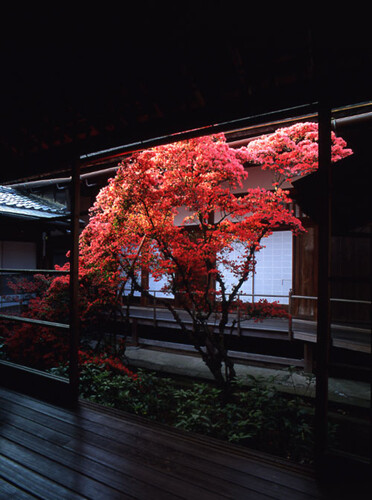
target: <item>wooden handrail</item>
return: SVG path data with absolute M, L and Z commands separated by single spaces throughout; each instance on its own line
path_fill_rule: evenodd
M 60 270 L 36 269 L 16 269 L 0 268 L 0 273 L 8 273 L 29 274 L 68 274 L 71 272 L 69 271 L 64 270 Z
M 44 326 L 53 327 L 63 329 L 70 329 L 70 325 L 68 324 L 53 322 L 43 320 L 39 320 L 25 317 L 17 316 L 10 315 L 0 314 L 0 319 L 8 320 L 11 321 L 20 322 L 39 325 Z

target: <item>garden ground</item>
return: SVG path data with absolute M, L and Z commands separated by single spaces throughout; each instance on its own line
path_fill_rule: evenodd
M 152 349 L 132 346 L 127 346 L 126 353 L 130 367 L 142 368 L 170 374 L 208 380 L 212 378 L 209 370 L 199 356 L 189 354 L 185 355 L 160 351 Z M 243 378 L 247 375 L 267 379 L 275 377 L 275 384 L 278 390 L 289 393 L 296 391 L 296 395 L 315 396 L 315 378 L 311 379 L 308 375 L 296 371 L 288 378 L 288 370 L 282 369 L 273 369 L 235 363 L 237 375 Z M 336 378 L 329 378 L 329 400 L 336 403 L 365 408 L 369 408 L 371 400 L 370 384 L 366 382 Z

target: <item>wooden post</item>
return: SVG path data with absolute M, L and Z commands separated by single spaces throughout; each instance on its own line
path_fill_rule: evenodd
M 288 337 L 289 341 L 293 341 L 293 332 L 292 313 L 292 300 L 293 290 L 291 289 L 289 290 L 288 299 Z
M 240 304 L 240 294 L 238 294 L 237 297 L 237 324 L 238 322 L 237 329 L 237 333 L 240 338 L 241 334 L 241 321 Z
M 319 189 L 321 218 L 319 222 L 318 261 L 318 304 L 317 327 L 316 362 L 316 389 L 315 412 L 315 457 L 319 465 L 324 461 L 327 445 L 328 413 L 328 380 L 329 358 L 331 341 L 330 322 L 330 284 L 331 220 L 331 188 L 331 112 L 328 102 L 325 100 L 319 103 L 319 171 L 320 182 Z
M 73 166 L 72 173 L 71 204 L 71 236 L 70 259 L 70 345 L 69 376 L 71 395 L 71 401 L 73 405 L 77 403 L 79 394 L 79 380 L 78 357 L 80 329 L 79 298 L 79 229 L 80 207 L 80 165 L 77 161 Z
M 157 326 L 157 318 L 156 309 L 157 305 L 156 298 L 156 290 L 154 290 L 154 294 L 153 309 L 153 324 L 156 329 Z
M 314 366 L 313 359 L 313 344 L 310 342 L 304 342 L 304 372 L 309 374 L 313 373 Z
M 138 338 L 138 320 L 137 318 L 133 318 L 132 323 L 132 342 L 135 347 L 138 347 L 139 343 Z

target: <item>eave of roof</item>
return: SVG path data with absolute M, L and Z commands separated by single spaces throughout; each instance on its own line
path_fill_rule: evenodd
M 15 189 L 7 186 L 0 186 L 0 215 L 11 217 L 31 218 L 49 220 L 53 220 L 65 217 L 67 213 L 65 208 L 59 204 L 53 203 L 48 200 L 41 199 L 36 196 L 22 193 Z

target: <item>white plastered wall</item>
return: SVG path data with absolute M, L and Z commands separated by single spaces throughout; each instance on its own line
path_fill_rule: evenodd
M 0 269 L 36 269 L 37 256 L 36 242 L 5 241 L 0 241 Z M 2 284 L 0 294 L 0 308 L 14 305 L 14 302 L 7 300 L 8 291 L 4 281 L 7 280 L 7 275 L 2 274 L 0 277 Z M 6 296 L 1 294 L 6 291 Z
M 281 303 L 288 304 L 288 298 L 280 297 L 282 295 L 288 296 L 289 291 L 292 286 L 292 235 L 290 231 L 277 231 L 263 241 L 264 247 L 256 256 L 257 263 L 255 275 L 247 280 L 242 287 L 241 292 L 250 295 L 253 293 L 258 301 L 264 295 L 274 295 L 278 297 L 269 297 L 268 300 L 276 300 Z M 248 176 L 241 187 L 237 188 L 233 192 L 243 194 L 250 188 L 257 188 L 272 189 L 273 175 L 271 171 L 265 170 L 258 166 L 247 168 Z M 166 282 L 165 278 L 159 281 L 155 281 L 151 275 L 149 278 L 149 289 L 156 291 L 158 296 L 166 296 L 160 290 Z M 183 221 L 190 213 L 185 207 L 180 207 L 174 221 L 175 225 L 182 225 Z M 227 280 L 227 285 L 230 290 L 233 282 L 233 275 L 224 269 L 224 274 Z M 239 251 L 239 246 L 237 244 L 233 251 L 238 257 Z M 214 217 L 217 222 L 221 216 L 221 213 L 215 213 Z M 284 183 L 283 188 L 291 188 L 291 183 Z M 192 225 L 191 221 L 187 223 Z

